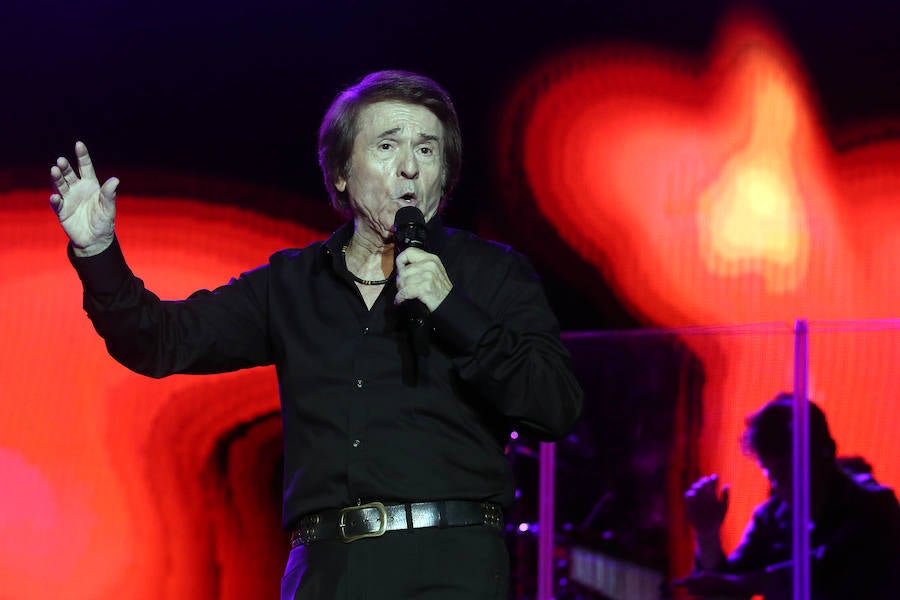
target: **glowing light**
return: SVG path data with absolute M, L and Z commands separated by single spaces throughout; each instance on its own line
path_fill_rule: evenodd
M 736 164 L 733 169 L 726 169 L 720 189 L 707 191 L 701 196 L 697 219 L 701 242 L 701 257 L 714 276 L 738 277 L 747 273 L 755 273 L 765 278 L 766 284 L 774 294 L 796 289 L 805 267 L 800 258 L 807 256 L 809 241 L 802 216 L 784 176 L 770 169 L 757 167 L 751 164 Z M 773 265 L 790 268 L 791 277 L 786 280 L 774 276 Z
M 742 88 L 750 131 L 748 141 L 722 165 L 720 174 L 701 192 L 696 221 L 701 246 L 700 257 L 715 276 L 733 277 L 749 274 L 762 277 L 769 291 L 778 294 L 797 289 L 807 271 L 810 237 L 801 193 L 790 157 L 792 143 L 797 131 L 801 99 L 798 83 L 785 76 L 763 51 L 757 57 L 748 57 L 742 73 L 736 77 L 735 86 Z

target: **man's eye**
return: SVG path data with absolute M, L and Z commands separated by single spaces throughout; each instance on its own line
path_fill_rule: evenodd
M 379 149 L 384 150 L 390 150 L 392 146 L 391 145 L 391 144 L 387 142 L 382 142 L 384 143 L 379 144 Z
M 433 149 L 427 146 L 425 147 L 420 148 L 420 152 L 423 154 L 428 155 L 432 155 L 433 153 Z

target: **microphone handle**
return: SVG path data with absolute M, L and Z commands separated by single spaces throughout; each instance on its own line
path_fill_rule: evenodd
M 428 356 L 430 351 L 428 319 L 430 312 L 426 306 L 418 299 L 411 299 L 403 302 L 401 306 L 406 318 L 408 331 L 412 348 L 415 354 L 421 356 Z M 427 251 L 425 240 L 424 231 L 418 231 L 415 225 L 402 232 L 398 229 L 397 244 L 400 253 L 408 247 L 415 247 Z
M 426 306 L 418 299 L 412 299 L 403 302 L 402 306 L 407 318 L 407 326 L 411 343 L 414 353 L 420 356 L 428 356 L 430 348 L 429 337 L 428 317 L 430 312 Z

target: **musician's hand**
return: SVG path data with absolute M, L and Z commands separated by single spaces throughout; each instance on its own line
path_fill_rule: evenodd
M 720 496 L 718 492 L 718 476 L 714 474 L 699 479 L 684 494 L 685 503 L 688 520 L 699 536 L 717 534 L 726 515 L 729 503 L 729 486 L 724 485 Z
M 90 256 L 100 253 L 110 245 L 114 238 L 115 204 L 116 192 L 119 182 L 117 178 L 110 178 L 101 186 L 96 175 L 86 145 L 77 141 L 75 148 L 78 170 L 78 174 L 74 171 L 69 161 L 64 157 L 60 157 L 50 171 L 55 192 L 50 197 L 50 205 L 55 211 L 62 226 L 72 243 L 74 252 L 78 256 Z

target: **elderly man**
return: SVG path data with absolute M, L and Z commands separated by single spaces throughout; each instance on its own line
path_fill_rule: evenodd
M 501 534 L 503 509 L 513 501 L 513 481 L 502 450 L 511 426 L 522 427 L 549 441 L 565 436 L 581 412 L 582 395 L 538 279 L 526 258 L 506 247 L 442 225 L 439 212 L 458 180 L 461 158 L 460 131 L 455 111 L 445 91 L 427 77 L 400 71 L 375 72 L 338 95 L 322 122 L 319 140 L 320 164 L 333 205 L 350 219 L 328 239 L 303 248 L 278 251 L 265 264 L 210 292 L 202 290 L 179 302 L 159 301 L 127 267 L 114 232 L 116 178 L 100 186 L 84 143 L 75 144 L 78 174 L 64 157 L 50 171 L 56 191 L 49 200 L 70 240 L 69 257 L 84 285 L 84 307 L 113 357 L 134 371 L 157 378 L 175 373 L 212 373 L 270 364 L 277 366 L 284 430 L 283 525 L 292 531 L 292 547 L 282 584 L 282 598 L 506 598 L 509 560 Z M 398 249 L 394 235 L 396 213 L 403 207 L 416 207 L 423 215 L 417 243 Z

